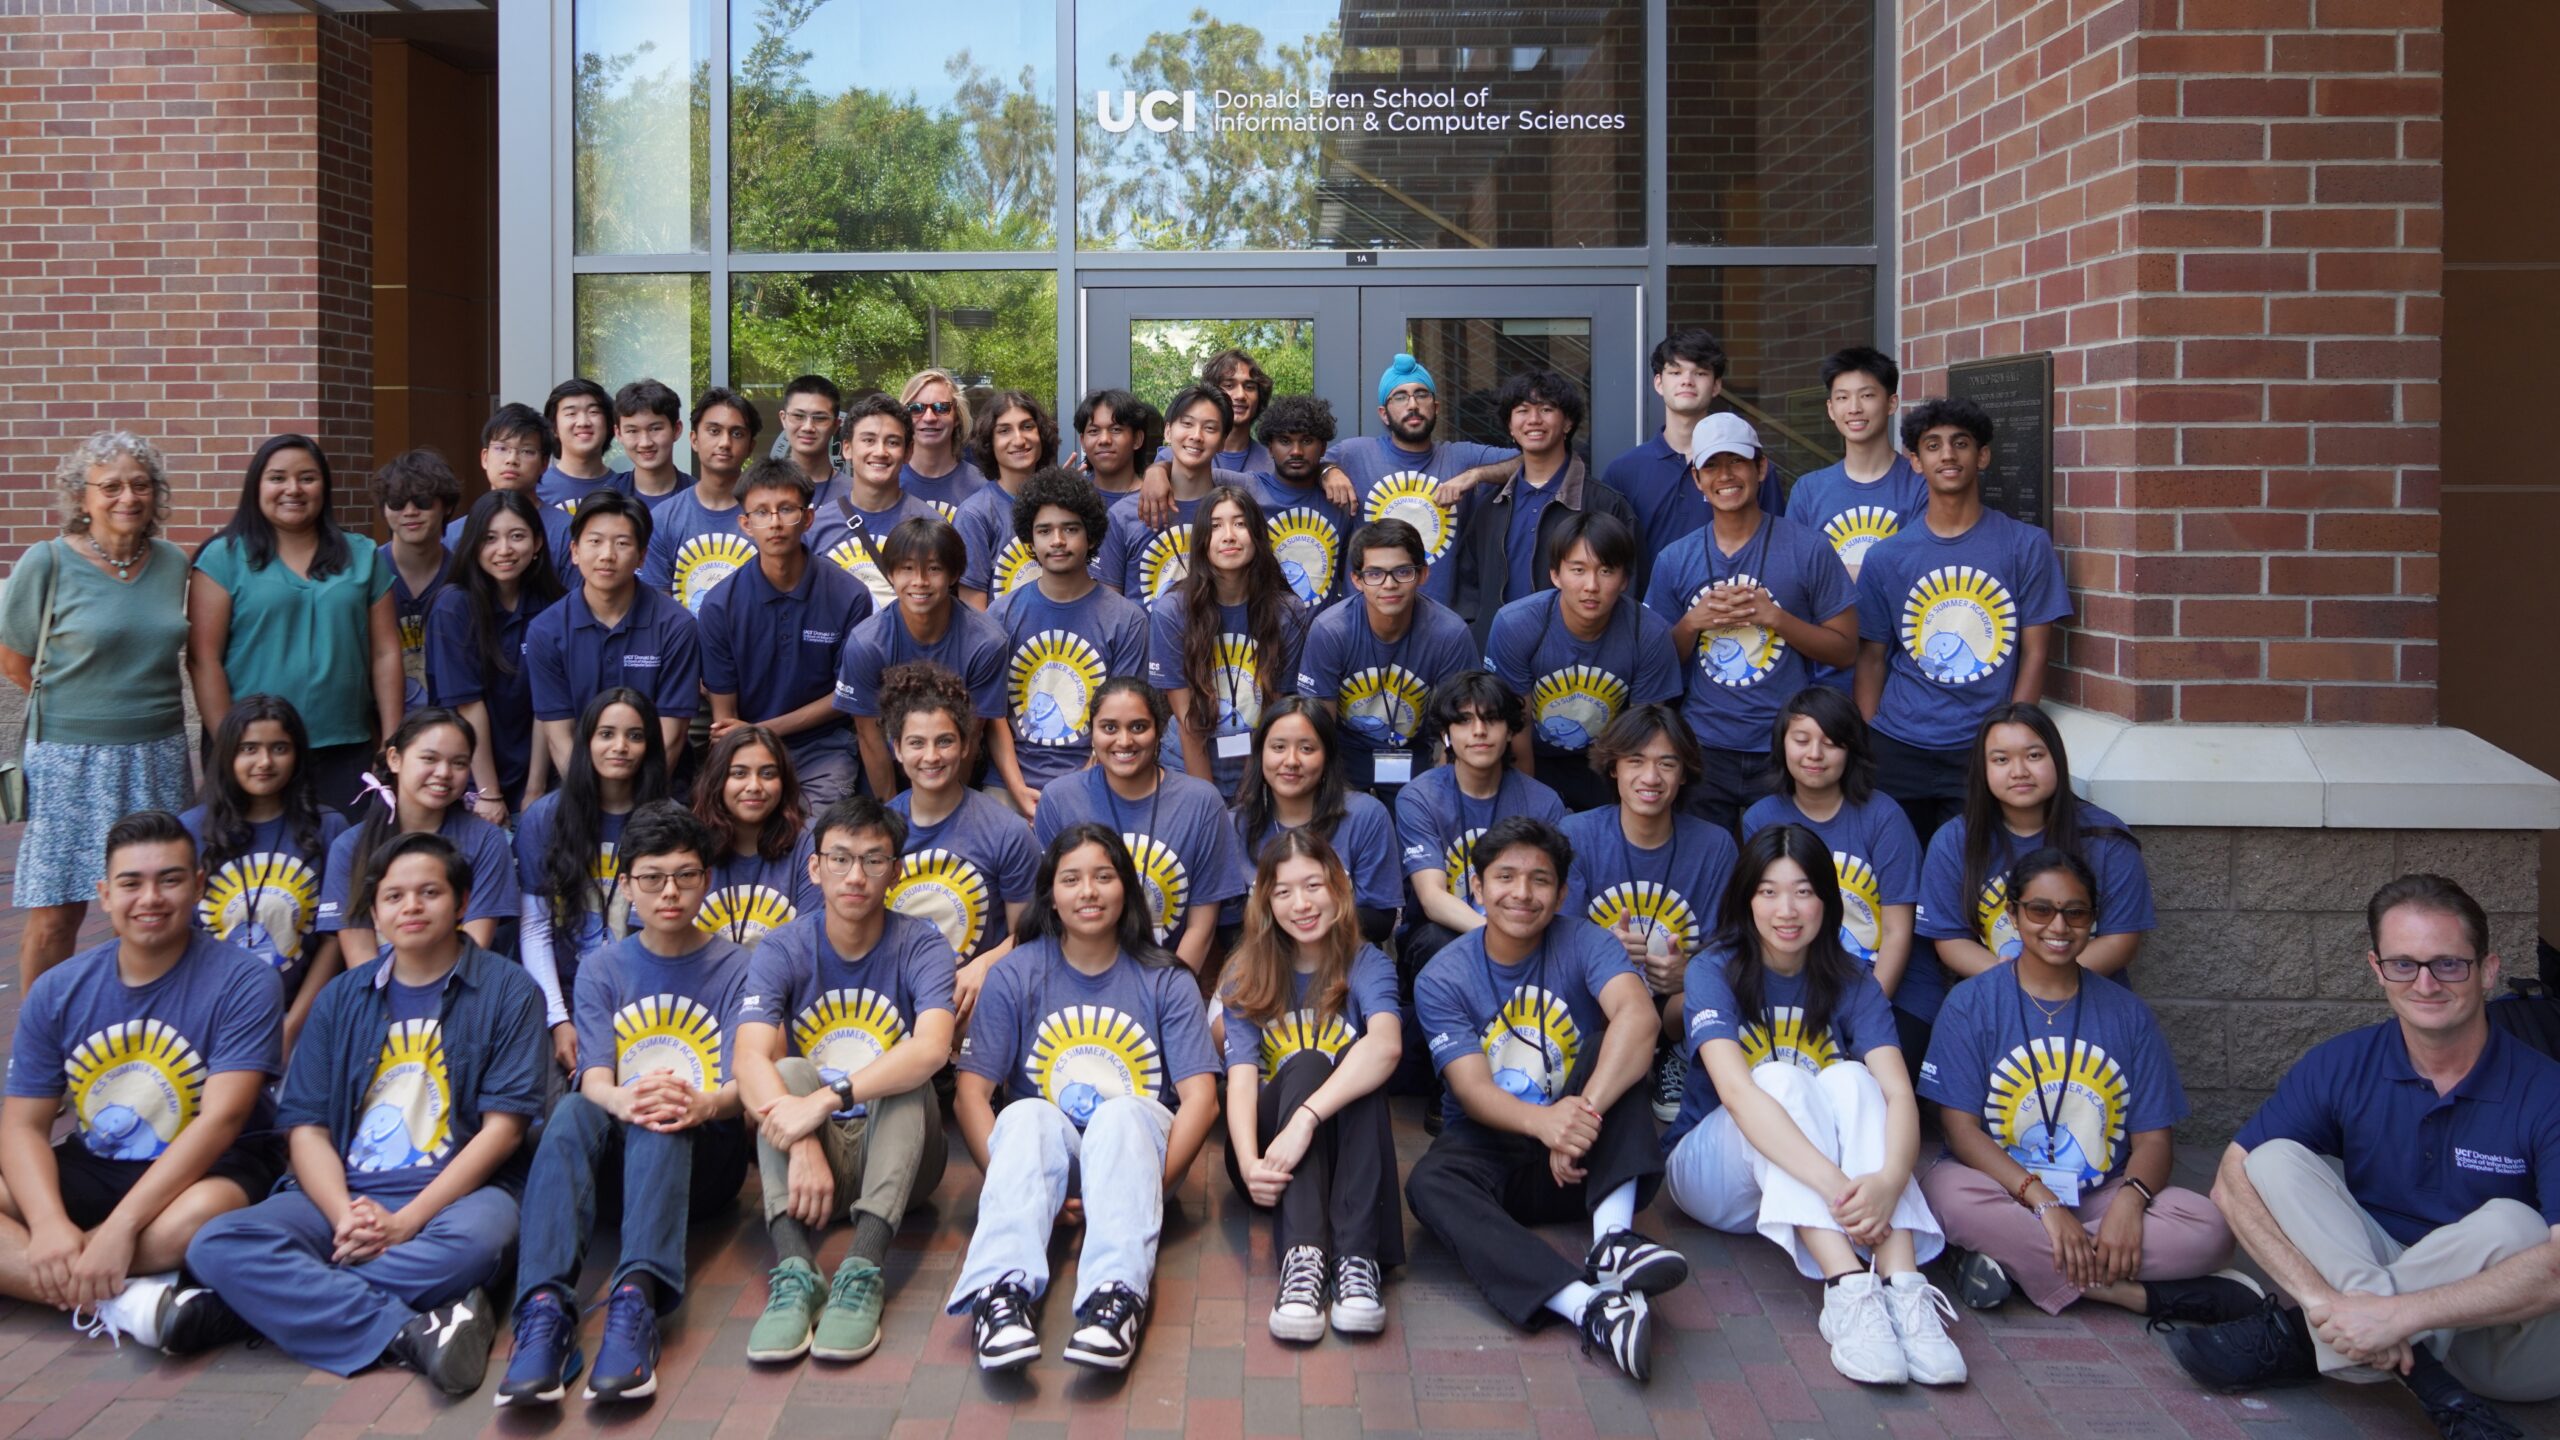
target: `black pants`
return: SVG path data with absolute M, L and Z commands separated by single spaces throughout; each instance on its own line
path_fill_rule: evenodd
M 1436 1108 L 1441 1087 L 1414 999 L 1415 980 L 1428 961 L 1456 937 L 1454 932 L 1421 917 L 1418 904 L 1408 912 L 1416 917 L 1401 937 L 1395 952 L 1404 1041 L 1401 1059 L 1387 1089 L 1396 1094 L 1419 1094 L 1427 1097 Z
M 1774 774 L 1768 752 L 1702 748 L 1703 770 L 1700 778 L 1685 787 L 1679 801 L 1686 812 L 1724 830 L 1739 840 L 1741 815 L 1753 803 L 1774 791 Z
M 1971 745 L 1942 750 L 1911 746 L 1879 731 L 1871 731 L 1870 740 L 1877 767 L 1876 786 L 1901 805 L 1923 850 L 1941 825 L 1961 814 L 1970 775 L 1981 762 Z
M 1581 1161 L 1588 1178 L 1571 1186 L 1559 1186 L 1551 1175 L 1547 1150 L 1532 1138 L 1494 1130 L 1469 1119 L 1453 1121 L 1412 1169 L 1406 1194 L 1415 1216 L 1458 1256 L 1469 1276 L 1499 1313 L 1522 1328 L 1537 1322 L 1549 1297 L 1585 1276 L 1582 1267 L 1560 1255 L 1528 1228 L 1534 1224 L 1587 1221 L 1595 1204 L 1631 1180 L 1637 1185 L 1637 1208 L 1649 1203 L 1664 1171 L 1644 1086 L 1632 1088 L 1604 1113 L 1600 1137 Z
M 351 822 L 360 824 L 369 812 L 362 807 L 381 804 L 379 798 L 370 796 L 363 788 L 364 774 L 379 756 L 379 748 L 367 741 L 348 744 L 312 747 L 301 762 L 301 770 L 311 779 L 315 801 L 324 811 L 335 810 L 347 816 Z
M 1567 751 L 1550 749 L 1540 744 L 1534 750 L 1535 778 L 1556 791 L 1569 815 L 1618 803 L 1614 783 L 1593 771 L 1588 750 Z
M 1373 1091 L 1350 1102 L 1321 1124 L 1276 1205 L 1269 1208 L 1276 1216 L 1276 1255 L 1302 1245 L 1315 1246 L 1330 1257 L 1365 1256 L 1384 1266 L 1404 1264 L 1401 1202 L 1392 1181 L 1396 1166 L 1389 1115 L 1382 1091 Z M 1257 1133 L 1266 1143 L 1333 1073 L 1333 1062 L 1320 1051 L 1302 1051 L 1288 1059 L 1258 1093 Z M 1245 1187 L 1236 1146 L 1224 1146 L 1227 1173 L 1238 1194 L 1253 1203 Z
M 57 1169 L 58 1195 L 70 1223 L 85 1231 L 102 1225 L 156 1161 L 112 1159 L 96 1156 L 76 1132 L 52 1147 Z M 201 1179 L 226 1179 L 239 1186 L 251 1205 L 265 1198 L 284 1166 L 283 1146 L 272 1136 L 242 1136 L 216 1157 Z

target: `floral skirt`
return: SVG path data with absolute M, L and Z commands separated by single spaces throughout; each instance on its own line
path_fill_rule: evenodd
M 89 745 L 35 742 L 26 745 L 23 765 L 27 782 L 29 817 L 18 851 L 11 903 L 22 909 L 92 901 L 104 872 L 104 843 L 108 830 L 122 817 L 141 810 L 183 811 L 193 800 L 191 758 L 183 733 L 130 745 Z

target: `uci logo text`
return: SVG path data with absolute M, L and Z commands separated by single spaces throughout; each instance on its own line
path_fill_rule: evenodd
M 1142 123 L 1151 133 L 1168 133 L 1178 128 L 1186 132 L 1196 130 L 1196 92 L 1186 90 L 1179 94 L 1159 88 L 1141 97 L 1133 90 L 1122 91 L 1120 114 L 1114 116 L 1109 91 L 1096 91 L 1097 120 L 1105 131 L 1116 134 L 1128 132 L 1134 125 Z M 1179 119 L 1166 112 L 1178 102 Z

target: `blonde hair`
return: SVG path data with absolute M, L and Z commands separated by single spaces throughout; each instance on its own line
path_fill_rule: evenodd
M 972 414 L 963 388 L 951 373 L 941 368 L 926 368 L 910 376 L 900 389 L 899 401 L 902 406 L 913 403 L 926 386 L 937 381 L 950 388 L 953 402 L 954 444 L 965 449 L 972 426 Z
M 153 489 L 153 511 L 145 536 L 158 536 L 170 503 L 170 489 L 165 458 L 157 447 L 133 431 L 118 429 L 94 433 L 67 453 L 56 469 L 55 478 L 64 509 L 62 532 L 67 535 L 86 533 L 90 522 L 84 505 L 89 470 L 120 459 L 132 459 L 144 469 Z

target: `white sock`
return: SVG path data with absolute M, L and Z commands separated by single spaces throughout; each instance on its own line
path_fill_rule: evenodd
M 1545 1307 L 1578 1326 L 1588 1306 L 1599 1294 L 1593 1287 L 1580 1280 L 1569 1283 L 1545 1301 Z
M 1594 1206 L 1591 1217 L 1594 1243 L 1619 1230 L 1631 1229 L 1636 1207 L 1636 1181 L 1629 1180 L 1603 1198 Z

